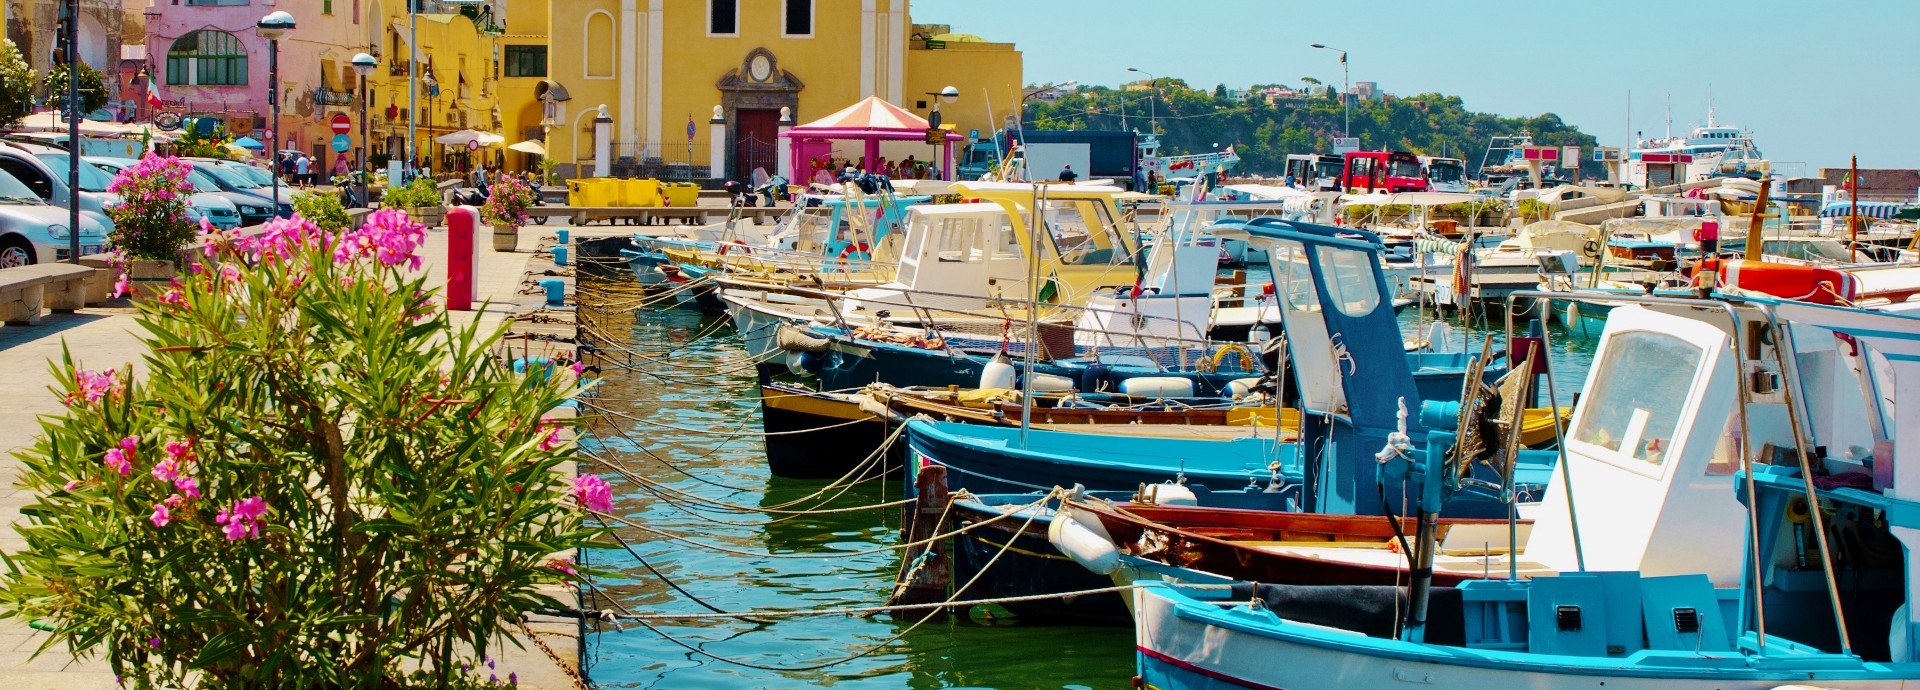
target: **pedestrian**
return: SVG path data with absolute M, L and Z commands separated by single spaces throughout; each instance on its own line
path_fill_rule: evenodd
M 347 155 L 341 155 L 336 158 L 336 162 L 333 171 L 333 175 L 337 178 L 346 178 L 352 171 Z
M 1071 164 L 1065 164 L 1057 179 L 1062 182 L 1072 182 L 1076 181 L 1078 176 L 1071 168 Z
M 294 161 L 295 175 L 296 183 L 302 186 L 306 186 L 309 182 L 309 171 L 311 164 L 311 160 L 302 152 Z

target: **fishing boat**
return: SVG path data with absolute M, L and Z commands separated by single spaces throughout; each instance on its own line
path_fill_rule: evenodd
M 1906 603 L 1916 588 L 1914 553 L 1902 545 L 1920 532 L 1920 455 L 1894 442 L 1894 430 L 1920 423 L 1915 410 L 1899 408 L 1900 380 L 1920 372 L 1920 321 L 1910 303 L 1872 310 L 1760 298 L 1707 301 L 1609 297 L 1617 303 L 1566 439 L 1569 472 L 1553 475 L 1519 554 L 1482 568 L 1508 574 L 1434 588 L 1444 545 L 1433 537 L 1450 483 L 1422 484 L 1407 587 L 1303 587 L 1243 582 L 1224 588 L 1148 582 L 1135 593 L 1139 686 L 1157 688 L 1330 688 L 1418 683 L 1424 687 L 1656 688 L 1894 687 L 1920 679 L 1920 618 Z M 1460 470 L 1447 452 L 1455 434 L 1440 424 L 1421 453 L 1399 440 L 1384 447 L 1382 477 L 1447 477 Z M 1429 403 L 1422 414 L 1440 421 L 1454 415 Z M 1540 566 L 1527 577 L 1515 577 L 1525 563 Z

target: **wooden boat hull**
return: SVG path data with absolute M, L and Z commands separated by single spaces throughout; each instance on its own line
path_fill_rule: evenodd
M 774 476 L 801 479 L 837 479 L 858 469 L 883 445 L 891 432 L 888 422 L 861 410 L 858 405 L 798 388 L 765 382 L 762 386 L 762 408 L 768 469 Z M 897 443 L 883 457 L 866 465 L 859 476 L 863 478 L 899 474 L 905 445 Z
M 962 591 L 961 600 L 1014 598 L 1107 588 L 1114 584 L 1107 576 L 1096 574 L 1056 551 L 1047 538 L 1051 517 L 1043 516 L 1027 524 L 1024 518 L 1016 517 L 975 528 L 953 539 L 953 583 L 957 587 L 979 576 L 972 586 Z M 1027 624 L 1129 625 L 1131 618 L 1122 593 L 1110 592 L 1063 599 L 1055 598 L 1009 603 L 1001 606 Z M 953 528 L 964 528 L 1001 516 L 1000 512 L 973 501 L 956 501 L 953 507 Z

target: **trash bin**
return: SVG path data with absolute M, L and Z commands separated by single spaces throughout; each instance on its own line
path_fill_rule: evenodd
M 615 189 L 616 180 L 590 178 L 568 180 L 568 205 L 580 207 L 602 207 L 616 205 L 611 197 Z
M 625 199 L 627 206 L 640 207 L 658 207 L 664 204 L 660 180 L 655 179 L 637 179 L 624 181 Z
M 685 182 L 663 184 L 663 191 L 667 205 L 682 208 L 698 206 L 699 188 L 697 184 Z

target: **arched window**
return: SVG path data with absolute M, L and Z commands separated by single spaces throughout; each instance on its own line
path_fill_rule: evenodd
M 173 43 L 167 54 L 167 85 L 215 85 L 222 86 L 247 84 L 247 49 L 234 34 L 214 29 L 205 29 L 186 34 Z
M 598 10 L 587 16 L 586 29 L 584 76 L 590 78 L 614 78 L 614 55 L 619 47 L 614 38 L 614 24 L 612 16 L 604 10 Z

